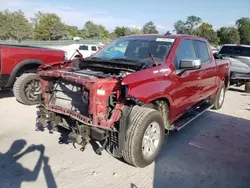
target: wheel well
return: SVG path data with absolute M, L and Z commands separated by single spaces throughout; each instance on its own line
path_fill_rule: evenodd
M 27 64 L 21 67 L 18 71 L 16 75 L 16 77 L 17 77 L 24 73 L 36 73 L 37 72 L 37 68 L 41 65 L 40 64 L 30 63 L 32 64 Z
M 227 75 L 225 78 L 224 76 L 223 82 L 224 80 L 225 87 L 228 88 L 229 81 L 229 77 Z
M 152 101 L 149 103 L 143 105 L 143 107 L 151 108 L 156 110 L 160 111 L 160 103 L 162 102 L 166 102 L 164 103 L 168 105 L 168 108 L 170 108 L 170 104 L 168 100 L 169 99 L 164 98 L 160 98 L 158 99 L 157 99 L 153 101 Z
M 166 130 L 170 130 L 171 129 L 170 125 L 171 126 L 169 119 L 170 109 L 170 104 L 168 99 L 164 98 L 159 98 L 159 99 L 152 101 L 151 102 L 144 105 L 142 106 L 144 107 L 154 109 L 160 112 L 162 116 L 164 122 L 164 126 Z

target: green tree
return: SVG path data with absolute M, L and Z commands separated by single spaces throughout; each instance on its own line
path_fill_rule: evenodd
M 221 27 L 217 32 L 218 36 L 220 39 L 220 43 L 223 44 L 232 44 L 239 43 L 240 41 L 240 36 L 238 31 L 237 28 L 231 27 Z
M 9 35 L 10 30 L 9 23 L 8 25 L 8 20 L 9 14 L 10 14 L 8 10 L 4 10 L 6 11 L 1 11 L 0 14 L 0 39 L 5 40 L 9 39 L 10 37 L 10 33 Z
M 59 22 L 54 24 L 53 25 L 51 29 L 51 32 L 50 39 L 54 40 L 58 40 L 64 38 L 68 38 L 68 33 L 66 25 L 62 23 Z
M 240 36 L 240 42 L 243 44 L 250 44 L 250 18 L 244 17 L 241 18 L 236 21 L 236 25 L 238 29 Z
M 202 21 L 203 20 L 199 17 L 195 16 L 191 15 L 193 16 L 188 16 L 186 20 L 187 21 L 178 20 L 174 25 L 175 30 L 177 34 L 187 34 L 194 35 L 196 31 L 196 29 Z
M 77 27 L 76 26 L 72 26 L 66 25 L 66 29 L 68 33 L 68 37 L 72 39 L 74 37 L 76 37 L 80 35 L 79 33 L 80 33 Z
M 127 27 L 116 27 L 114 31 L 114 33 L 115 33 L 117 37 L 125 36 L 130 34 L 130 29 Z
M 102 35 L 99 29 L 99 26 L 90 21 L 89 21 L 85 23 L 84 28 L 85 29 L 87 33 L 87 37 L 90 38 L 101 38 L 101 34 Z
M 113 40 L 117 38 L 117 36 L 115 32 L 111 32 L 109 35 L 109 39 Z
M 62 24 L 61 18 L 57 15 L 53 13 L 43 13 L 39 11 L 36 15 L 35 13 L 35 18 L 33 18 L 33 24 L 35 28 L 34 30 L 35 36 L 36 39 L 43 40 L 59 39 L 63 37 L 63 36 L 67 36 L 68 32 L 65 24 L 63 22 Z
M 101 37 L 103 40 L 103 38 L 107 39 L 109 36 L 109 32 L 104 26 L 100 25 L 98 25 L 98 27 L 99 31 L 101 35 L 100 39 Z
M 213 26 L 210 24 L 206 23 L 202 23 L 196 30 L 195 33 L 197 36 L 207 39 L 210 43 L 215 44 L 217 44 L 219 41 L 219 39 L 216 32 L 213 30 Z
M 0 38 L 4 40 L 8 39 L 12 39 L 20 41 L 19 42 L 25 39 L 31 39 L 33 35 L 33 29 L 31 23 L 30 24 L 24 15 L 24 14 L 21 10 L 12 12 L 6 10 L 2 12 L 0 12 Z
M 143 33 L 141 29 L 137 28 L 129 28 L 129 32 L 131 35 L 135 35 L 142 34 Z
M 78 36 L 84 39 L 88 38 L 88 32 L 84 29 L 78 31 Z
M 144 34 L 158 34 L 159 33 L 157 29 L 156 28 L 156 27 L 152 21 L 151 21 L 147 23 L 143 26 L 142 31 Z
M 193 16 L 188 16 L 186 22 L 185 21 L 185 26 L 186 26 L 189 32 L 189 34 L 194 34 L 195 32 L 195 30 L 202 21 L 203 20 L 199 17 L 195 16 L 191 15 Z
M 188 33 L 188 29 L 185 24 L 186 23 L 181 20 L 179 20 L 175 23 L 174 24 L 174 28 L 177 34 L 187 34 Z

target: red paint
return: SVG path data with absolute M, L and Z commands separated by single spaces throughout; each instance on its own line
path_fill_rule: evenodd
M 107 97 L 119 90 L 120 88 L 119 80 L 114 78 L 100 79 L 95 78 L 97 77 L 89 76 L 80 76 L 74 73 L 64 72 L 57 70 L 50 70 L 48 71 L 40 71 L 38 74 L 41 78 L 46 77 L 63 78 L 74 83 L 80 84 L 85 86 L 90 92 L 89 107 L 89 114 L 94 115 L 91 123 L 89 118 L 70 110 L 66 110 L 59 107 L 49 105 L 49 109 L 56 112 L 60 112 L 66 115 L 70 115 L 75 118 L 76 118 L 80 121 L 84 122 L 86 124 L 92 124 L 97 126 L 100 125 L 108 128 L 113 126 L 115 121 L 118 121 L 122 113 L 118 110 L 122 110 L 124 104 L 117 104 L 116 106 L 117 110 L 115 110 L 110 119 L 106 120 L 105 117 L 108 111 L 107 110 L 108 102 Z M 42 91 L 44 95 L 45 99 L 45 103 L 48 104 L 49 102 L 50 95 L 45 93 L 44 87 L 48 85 L 48 82 L 42 79 Z M 97 89 L 104 89 L 107 94 L 103 96 L 101 95 L 97 95 Z
M 31 59 L 34 60 L 38 60 L 44 63 L 45 64 L 54 63 L 52 62 L 62 61 L 64 56 L 64 51 L 51 49 L 42 48 L 22 47 L 11 46 L 5 45 L 7 46 L 2 45 L 4 46 L 0 46 L 0 52 L 1 68 L 0 73 L 10 75 L 15 67 L 22 61 Z
M 131 74 L 124 78 L 122 83 L 129 86 L 129 94 L 145 103 L 149 103 L 155 100 L 162 98 L 168 100 L 170 105 L 170 112 L 169 119 L 171 123 L 173 122 L 186 112 L 186 110 L 190 108 L 195 104 L 202 100 L 215 95 L 220 85 L 221 80 L 229 75 L 229 61 L 223 61 L 226 63 L 221 63 L 218 66 L 210 50 L 210 54 L 212 61 L 208 64 L 202 64 L 201 69 L 189 71 L 187 71 L 181 76 L 177 76 L 175 68 L 173 65 L 174 58 L 176 54 L 179 45 L 182 40 L 187 39 L 192 39 L 199 40 L 203 41 L 207 43 L 204 39 L 192 36 L 182 35 L 175 35 L 173 36 L 167 36 L 167 38 L 175 38 L 176 40 L 173 46 L 165 63 L 160 66 L 147 69 Z M 168 74 L 163 73 L 165 72 L 155 74 L 152 72 L 162 69 L 168 69 L 170 70 Z
M 202 65 L 201 69 L 197 70 L 186 71 L 183 75 L 179 76 L 176 74 L 176 70 L 173 63 L 178 48 L 181 41 L 185 39 L 192 39 L 204 41 L 208 44 L 206 40 L 196 37 L 184 35 L 161 36 L 155 35 L 158 37 L 172 38 L 176 39 L 165 62 L 160 65 L 132 73 L 121 80 L 114 78 L 105 78 L 99 79 L 92 76 L 82 75 L 80 76 L 74 73 L 55 71 L 45 71 L 39 72 L 40 76 L 53 77 L 61 77 L 67 80 L 84 85 L 90 92 L 90 101 L 89 112 L 93 117 L 93 122 L 90 123 L 94 126 L 106 127 L 113 127 L 115 122 L 119 120 L 120 116 L 120 111 L 123 107 L 123 103 L 116 106 L 116 109 L 109 120 L 105 120 L 104 116 L 107 114 L 107 104 L 108 98 L 112 93 L 116 93 L 119 99 L 121 85 L 128 85 L 128 95 L 133 97 L 145 103 L 149 103 L 155 100 L 162 99 L 168 100 L 170 107 L 170 113 L 169 118 L 171 123 L 177 119 L 196 103 L 209 97 L 215 97 L 221 82 L 225 78 L 229 76 L 229 61 L 224 60 L 218 66 L 210 50 L 211 59 L 211 63 Z M 106 91 L 106 96 L 97 96 L 96 91 L 101 88 Z M 148 35 L 144 35 L 142 36 L 147 37 Z M 68 112 L 69 114 L 74 112 Z M 154 35 L 149 35 L 151 37 Z M 87 120 L 82 121 L 86 122 Z

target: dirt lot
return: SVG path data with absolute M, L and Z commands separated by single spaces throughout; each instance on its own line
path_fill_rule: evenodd
M 23 187 L 27 188 L 36 187 L 50 187 L 75 188 L 92 187 L 96 188 L 103 187 L 120 187 L 135 188 L 164 187 L 169 188 L 173 187 L 198 188 L 208 187 L 229 188 L 236 188 L 250 187 L 250 94 L 246 94 L 238 91 L 228 91 L 223 109 L 216 111 L 208 111 L 195 121 L 187 126 L 178 133 L 170 135 L 164 146 L 162 151 L 155 163 L 144 169 L 137 169 L 109 156 L 105 151 L 102 156 L 96 155 L 90 144 L 84 152 L 74 149 L 72 145 L 61 145 L 58 143 L 59 133 L 52 135 L 47 132 L 39 132 L 35 131 L 36 118 L 36 108 L 22 105 L 16 102 L 11 93 L 0 93 L 0 169 L 0 187 Z

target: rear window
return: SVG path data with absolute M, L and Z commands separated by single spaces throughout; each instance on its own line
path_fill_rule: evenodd
M 236 46 L 223 46 L 219 52 L 219 54 L 233 55 L 238 56 L 245 56 L 250 57 L 250 47 Z
M 84 45 L 80 45 L 82 46 L 79 46 L 79 50 L 88 50 L 88 46 Z

